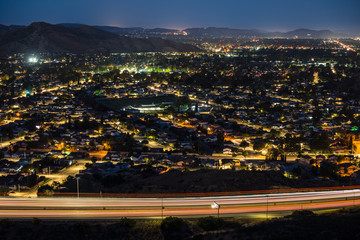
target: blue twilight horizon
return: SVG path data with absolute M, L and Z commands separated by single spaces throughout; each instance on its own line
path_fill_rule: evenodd
M 224 27 L 265 30 L 270 31 L 286 31 L 298 28 L 325 29 L 342 32 L 360 33 L 360 0 L 189 0 L 175 1 L 155 0 L 151 1 L 143 0 L 124 1 L 120 0 L 64 0 L 60 1 L 52 0 L 0 0 L 0 24 L 11 25 L 27 25 L 32 22 L 41 21 L 52 23 L 81 23 L 91 25 L 109 25 L 123 27 L 143 27 L 147 28 L 162 27 L 181 29 L 189 27 Z

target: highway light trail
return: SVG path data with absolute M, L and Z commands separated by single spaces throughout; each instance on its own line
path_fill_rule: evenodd
M 215 215 L 216 211 L 210 207 L 215 200 L 221 207 L 220 214 L 223 216 L 235 216 L 239 214 L 292 211 L 302 209 L 306 209 L 313 210 L 317 209 L 338 208 L 360 204 L 360 189 L 352 190 L 323 191 L 313 192 L 286 193 L 266 194 L 261 194 L 226 196 L 204 197 L 168 198 L 58 198 L 0 198 L 0 217 L 5 218 L 32 218 L 34 217 L 52 219 L 70 219 L 74 218 L 87 219 L 100 219 L 124 217 L 146 218 L 161 217 L 161 206 L 164 206 L 164 216 L 194 216 Z

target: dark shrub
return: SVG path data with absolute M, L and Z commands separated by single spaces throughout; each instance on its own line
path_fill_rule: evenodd
M 207 231 L 209 231 L 221 229 L 225 227 L 225 222 L 224 220 L 220 218 L 216 218 L 212 216 L 208 216 L 210 217 L 204 217 L 199 219 L 197 223 L 201 228 Z
M 317 215 L 313 212 L 309 210 L 296 210 L 289 216 L 314 216 Z
M 188 237 L 192 234 L 191 233 L 187 224 L 183 219 L 171 216 L 166 218 L 162 221 L 160 226 L 164 237 L 164 239 L 183 239 Z
M 121 218 L 117 224 L 122 226 L 125 227 L 130 228 L 134 227 L 134 226 L 136 223 L 137 222 L 133 219 L 129 219 L 125 217 L 123 218 Z

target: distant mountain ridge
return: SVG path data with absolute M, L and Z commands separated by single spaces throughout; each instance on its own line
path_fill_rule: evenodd
M 18 25 L 10 25 L 8 26 L 0 24 L 0 34 L 1 34 L 10 30 L 19 29 L 23 28 L 26 26 Z
M 99 26 L 97 25 L 92 27 L 105 31 L 114 33 L 123 36 L 146 38 L 149 37 L 159 37 L 166 38 L 167 36 L 178 35 L 183 35 L 184 38 L 189 37 L 218 38 L 307 38 L 322 39 L 331 38 L 354 37 L 350 34 L 345 34 L 335 33 L 329 30 L 315 30 L 302 28 L 286 32 L 270 32 L 253 29 L 240 29 L 221 27 L 188 28 L 182 30 L 162 28 L 156 28 L 150 29 L 139 27 L 124 27 L 126 28 L 111 26 Z M 7 26 L 0 24 L 0 35 L 7 31 L 25 28 L 26 26 L 13 25 Z M 85 25 L 76 23 L 60 23 L 55 26 L 61 26 L 69 28 L 77 28 Z
M 283 36 L 288 37 L 295 37 L 304 38 L 308 37 L 319 38 L 330 38 L 335 36 L 335 33 L 329 30 L 318 30 L 302 29 L 298 29 L 296 30 L 284 33 Z
M 108 31 L 122 35 L 140 35 L 155 34 L 172 33 L 176 33 L 181 31 L 174 29 L 159 28 L 149 29 L 147 29 L 139 27 L 127 28 L 123 28 L 108 26 L 93 26 L 99 29 Z
M 211 37 L 215 38 L 222 37 L 244 38 L 251 37 L 265 38 L 269 37 L 276 38 L 322 38 L 320 39 L 327 38 L 336 37 L 340 34 L 336 34 L 329 30 L 319 30 L 303 29 L 299 29 L 287 32 L 268 32 L 255 30 L 224 28 L 208 27 L 210 28 L 191 28 L 183 30 L 191 36 L 202 37 Z
M 189 28 L 184 30 L 189 36 L 200 37 L 231 37 L 235 38 L 250 37 L 263 37 L 263 33 L 257 30 L 238 29 L 226 28 L 209 27 L 207 28 Z
M 147 29 L 143 28 L 124 28 L 109 26 L 93 26 L 100 29 L 105 30 L 118 34 L 122 35 L 137 36 L 151 36 L 172 34 L 185 35 L 189 37 L 230 38 L 250 38 L 254 37 L 261 38 L 308 38 L 321 39 L 343 37 L 350 37 L 350 34 L 343 34 L 335 33 L 329 30 L 296 29 L 296 30 L 285 32 L 270 32 L 262 31 L 254 29 L 244 29 L 222 28 L 215 27 L 199 28 L 189 28 L 182 30 L 171 29 L 161 28 Z
M 89 26 L 80 24 L 71 26 L 54 25 L 43 22 L 35 22 L 26 27 L 7 27 L 0 26 L 0 54 L 8 54 L 26 52 L 74 53 L 88 53 L 121 52 L 181 52 L 200 51 L 195 46 L 180 43 L 158 38 L 149 38 L 145 39 L 124 37 L 114 33 Z
M 297 29 L 292 31 L 286 32 L 267 32 L 254 29 L 240 29 L 211 27 L 203 28 L 189 28 L 182 30 L 171 29 L 161 28 L 147 29 L 143 28 L 124 28 L 109 26 L 93 26 L 97 28 L 118 34 L 123 35 L 131 35 L 146 36 L 157 35 L 174 34 L 185 35 L 190 37 L 229 38 L 252 38 L 250 37 L 266 38 L 270 37 L 275 38 L 322 38 L 343 37 L 348 37 L 348 35 L 344 35 L 335 33 L 329 30 L 321 30 L 301 29 Z

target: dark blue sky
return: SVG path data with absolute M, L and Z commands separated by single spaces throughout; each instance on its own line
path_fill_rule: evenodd
M 218 27 L 251 28 L 266 30 L 278 30 L 283 31 L 298 28 L 329 29 L 341 32 L 350 32 L 360 33 L 360 0 L 130 0 L 126 1 L 121 0 L 0 0 L 0 24 L 15 24 L 26 25 L 35 21 L 43 21 L 51 23 L 82 23 L 92 25 L 110 25 L 126 27 L 136 26 L 147 27 L 168 27 L 177 28 L 214 26 Z

